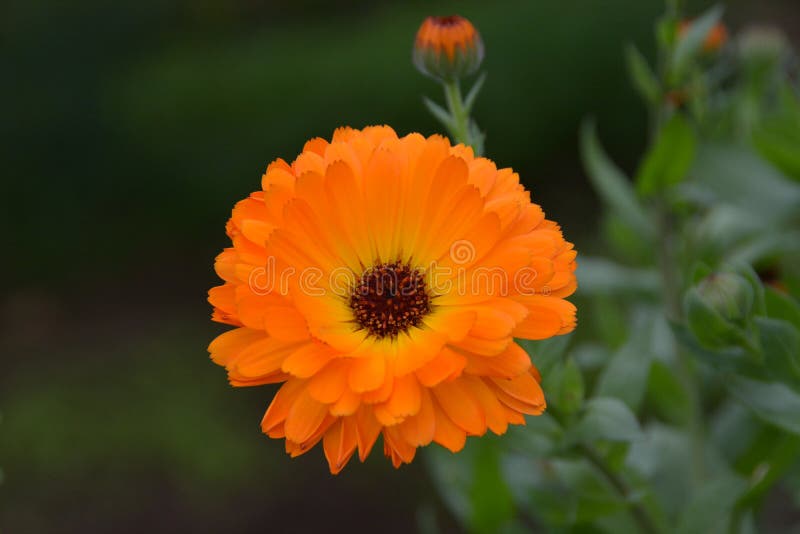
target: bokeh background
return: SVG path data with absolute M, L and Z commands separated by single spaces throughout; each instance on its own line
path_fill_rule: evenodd
M 227 243 L 223 228 L 234 203 L 259 187 L 262 170 L 275 157 L 293 158 L 308 137 L 327 136 L 339 125 L 391 124 L 399 133 L 439 130 L 420 102 L 423 94 L 440 100 L 439 87 L 413 70 L 409 52 L 417 25 L 429 14 L 461 13 L 478 25 L 487 47 L 487 82 L 474 114 L 488 136 L 486 153 L 500 164 L 516 168 L 536 199 L 582 251 L 597 251 L 595 232 L 599 206 L 581 168 L 577 148 L 578 124 L 587 114 L 596 116 L 606 148 L 624 168 L 633 169 L 644 144 L 645 112 L 624 74 L 623 46 L 631 41 L 651 55 L 653 22 L 663 8 L 660 0 L 545 0 L 433 2 L 270 0 L 136 0 L 104 1 L 14 0 L 0 4 L 0 224 L 5 238 L 0 290 L 0 532 L 302 532 L 335 527 L 390 533 L 415 531 L 433 516 L 444 530 L 457 529 L 433 488 L 422 460 L 396 471 L 380 455 L 380 444 L 364 466 L 354 461 L 339 477 L 330 476 L 320 449 L 292 461 L 284 454 L 283 443 L 262 437 L 258 425 L 275 388 L 233 389 L 206 354 L 207 343 L 225 328 L 210 322 L 205 290 L 217 284 L 212 259 Z M 728 1 L 725 21 L 734 31 L 754 23 L 777 25 L 798 43 L 800 4 L 795 0 Z M 694 12 L 708 4 L 694 1 Z

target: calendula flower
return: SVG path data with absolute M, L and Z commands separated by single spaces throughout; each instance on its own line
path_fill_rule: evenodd
M 711 53 L 719 51 L 726 42 L 728 38 L 728 34 L 726 26 L 721 23 L 716 23 L 707 34 L 702 47 L 704 52 Z M 682 36 L 688 31 L 692 24 L 692 20 L 684 20 L 679 23 L 678 30 L 679 36 Z
M 512 338 L 541 339 L 569 332 L 575 327 L 575 307 L 564 299 L 575 291 L 575 251 L 519 182 L 518 175 L 442 137 L 412 134 L 399 138 L 390 127 L 338 128 L 331 141 L 312 139 L 291 165 L 279 159 L 268 166 L 259 190 L 237 204 L 226 227 L 233 244 L 217 257 L 216 270 L 225 283 L 209 291 L 214 320 L 237 327 L 217 337 L 208 347 L 213 361 L 225 367 L 234 387 L 282 383 L 263 419 L 262 430 L 272 438 L 285 438 L 287 453 L 297 457 L 321 441 L 332 473 L 338 473 L 356 451 L 363 462 L 381 434 L 385 452 L 395 466 L 412 461 L 417 448 L 435 442 L 455 452 L 463 448 L 467 435 L 502 434 L 509 424 L 525 424 L 524 414 L 540 414 L 546 407 L 537 372 L 528 355 Z
M 484 57 L 484 46 L 480 35 L 473 25 L 466 19 L 456 15 L 443 17 L 429 17 L 424 20 L 417 33 L 413 53 L 413 62 L 421 72 L 434 78 L 446 81 L 451 81 L 472 74 L 477 71 Z

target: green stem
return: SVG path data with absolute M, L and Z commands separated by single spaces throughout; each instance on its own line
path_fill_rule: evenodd
M 642 504 L 631 499 L 632 491 L 624 479 L 617 474 L 607 463 L 603 457 L 593 448 L 589 445 L 581 444 L 579 448 L 589 462 L 595 466 L 598 470 L 614 488 L 626 501 L 630 506 L 631 513 L 634 519 L 639 525 L 642 532 L 653 533 L 657 533 L 660 531 L 646 509 Z
M 451 133 L 456 143 L 461 143 L 472 146 L 473 142 L 470 135 L 469 128 L 469 115 L 465 108 L 459 82 L 456 80 L 444 83 L 444 87 L 446 100 L 452 119 L 452 124 Z
M 681 303 L 682 285 L 678 277 L 679 269 L 678 263 L 675 259 L 674 245 L 675 237 L 673 230 L 673 219 L 670 212 L 666 206 L 666 201 L 662 200 L 658 208 L 659 269 L 661 274 L 665 305 L 668 319 L 675 322 L 681 322 L 683 318 L 683 312 Z M 691 442 L 692 460 L 692 473 L 695 481 L 701 481 L 705 477 L 704 444 L 704 427 L 702 411 L 702 403 L 692 358 L 684 351 L 679 346 L 676 351 L 677 369 L 686 391 L 689 403 L 689 430 Z

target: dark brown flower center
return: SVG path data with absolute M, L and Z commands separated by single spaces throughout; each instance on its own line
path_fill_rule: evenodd
M 350 299 L 350 305 L 359 324 L 377 338 L 394 337 L 421 323 L 422 319 L 430 310 L 430 298 L 426 290 L 424 276 L 420 270 L 412 269 L 411 265 L 397 262 L 379 264 L 365 271 L 357 281 L 355 289 Z

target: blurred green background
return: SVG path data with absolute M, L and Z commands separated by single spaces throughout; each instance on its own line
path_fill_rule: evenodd
M 218 283 L 212 268 L 214 256 L 227 244 L 223 226 L 234 203 L 259 187 L 261 172 L 274 157 L 293 158 L 311 136 L 327 136 L 339 125 L 391 124 L 398 132 L 436 133 L 437 125 L 420 104 L 422 94 L 440 100 L 439 87 L 413 70 L 409 51 L 418 24 L 429 14 L 461 13 L 478 25 L 487 47 L 487 82 L 474 114 L 487 136 L 487 154 L 501 165 L 514 167 L 551 218 L 558 220 L 581 251 L 598 251 L 594 235 L 600 207 L 583 174 L 577 151 L 577 126 L 586 115 L 596 115 L 607 150 L 630 170 L 645 144 L 645 115 L 624 73 L 623 46 L 631 41 L 650 54 L 653 22 L 663 8 L 660 0 L 581 0 L 422 2 L 215 0 L 80 2 L 13 0 L 0 6 L 0 152 L 2 187 L 0 223 L 6 237 L 0 297 L 0 470 L 0 532 L 188 531 L 299 532 L 336 525 L 361 531 L 410 532 L 433 513 L 445 530 L 456 528 L 430 483 L 422 461 L 395 471 L 377 449 L 365 465 L 354 462 L 338 477 L 330 476 L 320 449 L 292 461 L 283 453 L 283 443 L 262 437 L 258 425 L 274 388 L 231 389 L 204 349 L 223 328 L 210 322 L 205 290 Z M 755 22 L 778 25 L 797 42 L 800 5 L 794 0 L 729 1 L 725 21 L 734 31 Z

